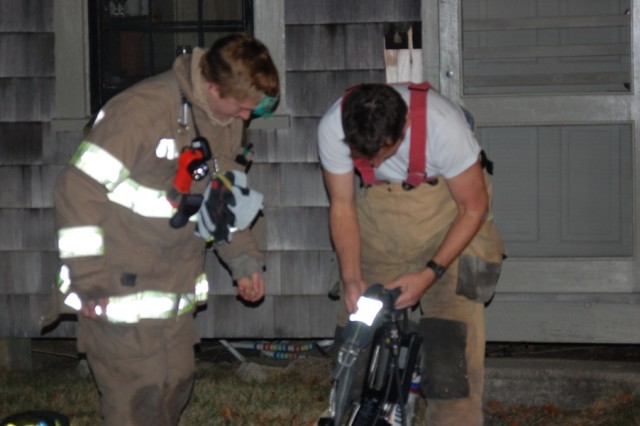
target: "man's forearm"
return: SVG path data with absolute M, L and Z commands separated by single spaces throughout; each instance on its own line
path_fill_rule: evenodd
M 361 280 L 360 256 L 361 256 L 360 234 L 357 219 L 355 212 L 346 214 L 339 214 L 332 209 L 330 211 L 330 229 L 332 241 L 338 258 L 340 269 L 341 277 L 344 283 L 353 282 L 357 282 Z
M 485 220 L 485 214 L 481 212 L 473 212 L 469 211 L 459 215 L 451 225 L 442 243 L 432 258 L 438 264 L 447 267 L 462 253 L 478 232 Z

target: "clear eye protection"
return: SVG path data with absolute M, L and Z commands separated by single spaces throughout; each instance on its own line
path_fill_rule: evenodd
M 255 117 L 270 117 L 277 106 L 279 102 L 279 97 L 273 97 L 265 94 L 257 106 L 253 109 L 252 114 Z

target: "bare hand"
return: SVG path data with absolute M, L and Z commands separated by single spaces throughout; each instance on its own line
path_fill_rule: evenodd
M 426 269 L 418 272 L 405 274 L 384 286 L 388 289 L 400 288 L 401 294 L 396 301 L 395 305 L 396 309 L 400 309 L 412 307 L 419 302 L 422 296 L 434 283 L 436 279 L 435 275 L 431 269 Z
M 256 302 L 264 297 L 265 289 L 264 278 L 260 272 L 255 272 L 249 277 L 241 278 L 237 280 L 237 294 L 243 299 L 248 302 Z

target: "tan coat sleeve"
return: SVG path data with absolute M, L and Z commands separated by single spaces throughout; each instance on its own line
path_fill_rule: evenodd
M 55 217 L 56 229 L 84 226 L 100 226 L 108 212 L 108 201 L 104 187 L 73 166 L 67 166 L 59 176 L 54 187 Z M 71 290 L 77 293 L 82 298 L 97 298 L 103 296 L 105 288 L 99 287 L 108 285 L 109 275 L 105 266 L 105 260 L 103 256 L 85 256 L 62 259 L 70 268 L 72 285 Z

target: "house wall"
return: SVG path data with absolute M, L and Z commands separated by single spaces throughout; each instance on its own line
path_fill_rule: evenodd
M 54 69 L 53 0 L 0 0 L 0 100 L 0 181 L 2 185 L 0 192 L 0 336 L 11 336 L 15 337 L 37 335 L 39 319 L 58 263 L 53 234 L 52 185 L 66 155 L 54 146 L 50 123 L 54 108 L 54 94 L 55 76 Z
M 212 287 L 208 307 L 197 315 L 200 336 L 215 338 L 319 338 L 332 336 L 339 303 L 326 297 L 329 290 L 338 280 L 337 262 L 329 241 L 326 198 L 316 152 L 316 129 L 319 118 L 346 87 L 361 82 L 384 82 L 383 33 L 385 24 L 422 20 L 429 35 L 435 31 L 428 18 L 437 12 L 433 1 L 417 0 L 256 0 L 256 28 L 276 55 L 286 90 L 279 117 L 250 128 L 247 138 L 254 143 L 255 157 L 249 177 L 251 186 L 265 194 L 265 209 L 254 230 L 267 257 L 267 298 L 258 306 L 246 306 L 237 299 L 229 275 L 211 253 L 206 259 Z M 76 54 L 54 55 L 54 44 L 70 42 L 54 36 L 55 25 L 77 25 L 69 14 L 58 15 L 60 4 L 77 4 L 75 0 L 29 0 L 0 0 L 0 181 L 3 185 L 0 194 L 0 337 L 40 337 L 39 319 L 45 311 L 59 265 L 55 244 L 52 191 L 57 174 L 68 161 L 82 137 L 82 123 L 73 107 L 72 85 L 85 86 L 83 78 L 63 79 L 58 67 Z M 504 270 L 501 287 L 488 313 L 488 339 L 498 341 L 516 340 L 581 342 L 588 341 L 623 343 L 637 342 L 638 297 L 636 280 L 637 264 L 623 259 L 556 259 L 543 270 L 547 278 L 541 281 L 539 262 L 512 256 Z M 432 36 L 425 40 L 427 74 L 436 81 L 440 70 Z M 74 321 L 63 321 L 46 335 L 52 337 L 75 336 Z M 516 105 L 517 110 L 535 109 L 539 98 L 531 98 L 526 105 Z M 480 111 L 476 117 L 486 122 L 487 111 Z M 82 50 L 83 43 L 74 38 L 74 48 Z M 628 115 L 638 110 L 637 102 L 630 107 Z M 609 280 L 598 279 L 604 269 Z

